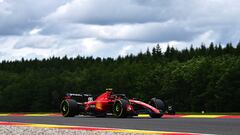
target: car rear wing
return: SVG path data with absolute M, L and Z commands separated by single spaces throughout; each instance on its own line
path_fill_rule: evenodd
M 93 96 L 90 94 L 86 94 L 72 93 L 67 93 L 64 98 L 65 99 L 74 99 L 76 101 L 81 103 L 86 102 L 93 101 Z

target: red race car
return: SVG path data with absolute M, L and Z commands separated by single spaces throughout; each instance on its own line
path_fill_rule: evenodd
M 136 116 L 139 114 L 148 114 L 153 118 L 161 118 L 163 115 L 165 111 L 165 105 L 163 101 L 159 99 L 155 98 L 152 98 L 148 104 L 136 99 L 129 99 L 124 95 L 126 94 L 114 94 L 111 89 L 107 89 L 105 93 L 103 93 L 94 100 L 93 101 L 93 96 L 90 94 L 72 94 L 70 93 L 66 94 L 66 95 L 61 103 L 60 108 L 61 113 L 65 117 L 73 117 L 80 114 L 83 115 L 90 115 L 98 117 L 104 117 L 108 115 L 112 115 L 119 118 L 123 118 L 127 117 Z

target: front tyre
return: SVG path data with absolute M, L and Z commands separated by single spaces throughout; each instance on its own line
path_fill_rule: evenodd
M 127 109 L 129 102 L 127 100 L 123 99 L 118 99 L 120 100 L 116 100 L 113 106 L 113 113 L 116 117 L 121 118 L 123 118 L 127 117 Z
M 79 111 L 78 105 L 76 101 L 72 99 L 66 99 L 62 101 L 60 106 L 60 110 L 63 116 L 66 117 L 74 117 L 74 116 L 79 114 L 79 113 L 78 109 Z
M 160 111 L 162 111 L 162 113 L 158 114 L 154 113 L 150 113 L 150 116 L 153 118 L 160 118 L 164 115 L 163 114 L 166 110 L 166 108 L 164 102 L 161 100 L 156 98 L 152 98 L 149 104 L 154 107 Z

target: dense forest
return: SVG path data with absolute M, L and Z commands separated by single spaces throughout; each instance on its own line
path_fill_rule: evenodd
M 52 57 L 47 59 L 37 60 L 39 59 L 8 61 L 2 61 L 0 64 L 0 112 L 27 112 L 31 111 L 42 112 L 53 112 L 59 110 L 59 105 L 63 95 L 68 92 L 80 93 L 84 92 L 96 95 L 103 92 L 107 88 L 112 88 L 117 93 L 124 93 L 129 97 L 135 97 L 147 101 L 152 97 L 159 97 L 169 104 L 174 105 L 177 111 L 199 111 L 204 110 L 208 112 L 240 112 L 240 43 L 233 45 L 229 43 L 225 45 L 217 45 L 212 42 L 209 46 L 202 45 L 196 49 L 192 47 L 181 50 L 172 47 L 168 47 L 163 53 L 159 45 L 135 55 L 131 54 L 123 57 L 113 58 L 98 58 L 78 56 L 74 58 L 62 57 Z

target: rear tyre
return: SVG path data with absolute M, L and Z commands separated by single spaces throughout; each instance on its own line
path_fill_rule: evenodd
M 60 110 L 63 116 L 66 117 L 74 117 L 74 116 L 79 114 L 79 110 L 78 105 L 76 101 L 72 99 L 66 99 L 62 101 L 60 106 Z
M 113 113 L 116 117 L 121 118 L 126 118 L 127 116 L 127 107 L 129 103 L 127 100 L 123 99 L 118 99 L 120 100 L 116 100 L 113 106 Z
M 163 112 L 167 111 L 166 110 L 164 102 L 161 100 L 156 98 L 152 98 L 149 104 L 154 107 L 157 108 L 157 109 L 162 111 Z M 150 116 L 153 118 L 160 118 L 164 115 L 162 114 L 150 113 Z

